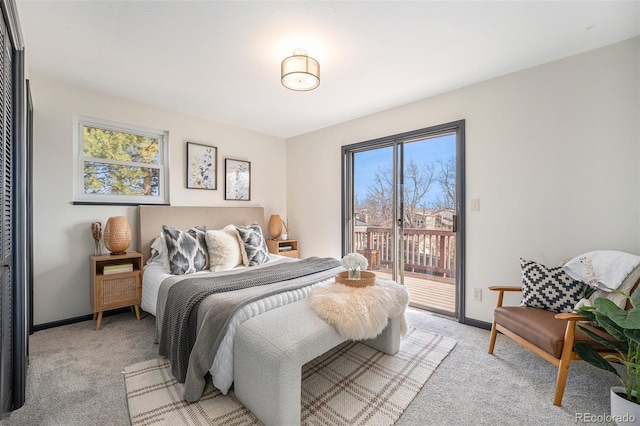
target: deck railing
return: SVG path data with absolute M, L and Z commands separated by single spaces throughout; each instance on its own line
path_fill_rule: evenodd
M 404 267 L 405 271 L 434 275 L 444 277 L 454 277 L 455 271 L 455 235 L 454 231 L 419 229 L 409 229 L 405 228 L 402 242 L 404 246 Z M 393 236 L 391 228 L 365 226 L 355 227 L 354 241 L 356 250 L 364 254 L 371 264 L 373 256 L 378 262 L 382 268 L 391 268 L 394 256 L 392 240 Z

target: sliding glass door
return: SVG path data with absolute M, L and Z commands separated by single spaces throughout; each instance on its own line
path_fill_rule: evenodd
M 409 291 L 411 305 L 457 317 L 461 310 L 457 294 L 461 294 L 462 280 L 459 272 L 461 243 L 459 210 L 462 191 L 463 121 L 343 147 L 344 169 L 344 245 L 343 252 L 359 252 L 368 259 L 370 269 L 383 279 L 392 279 L 405 285 Z

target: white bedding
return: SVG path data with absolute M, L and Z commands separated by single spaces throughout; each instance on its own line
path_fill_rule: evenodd
M 273 295 L 248 304 L 234 314 L 232 318 L 227 332 L 221 344 L 209 371 L 211 375 L 214 386 L 220 390 L 223 394 L 227 393 L 233 382 L 233 339 L 238 326 L 243 322 L 255 316 L 280 306 L 291 303 L 306 297 L 313 286 L 303 287 L 303 288 Z M 162 265 L 147 265 L 144 270 L 143 279 L 141 308 L 155 316 L 158 293 L 163 280 L 171 276 L 167 273 Z M 270 260 L 265 265 L 278 261 L 290 261 L 292 259 L 270 254 Z M 242 272 L 246 267 L 237 267 L 238 272 Z M 196 274 L 185 275 L 185 278 L 191 277 Z M 332 278 L 321 282 L 332 281 Z M 251 267 L 257 268 L 263 265 Z

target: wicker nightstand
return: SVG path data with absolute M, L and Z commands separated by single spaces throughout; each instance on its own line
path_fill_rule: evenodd
M 141 302 L 141 279 L 143 262 L 142 254 L 135 252 L 127 252 L 121 255 L 107 255 L 91 256 L 91 298 L 94 312 L 93 319 L 97 319 L 96 330 L 100 329 L 103 313 L 108 310 L 130 306 L 135 312 L 137 319 L 140 320 L 139 306 Z

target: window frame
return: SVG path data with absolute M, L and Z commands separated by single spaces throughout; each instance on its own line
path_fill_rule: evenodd
M 354 156 L 357 152 L 370 150 L 389 146 L 394 147 L 394 155 L 393 162 L 397 167 L 402 166 L 404 159 L 403 143 L 448 134 L 456 134 L 456 208 L 457 220 L 453 220 L 456 243 L 456 311 L 454 315 L 461 324 L 473 324 L 475 320 L 467 317 L 465 296 L 466 292 L 466 269 L 465 238 L 466 232 L 465 221 L 466 201 L 465 170 L 466 159 L 465 148 L 466 142 L 465 119 L 459 120 L 371 140 L 342 146 L 341 183 L 342 215 L 342 256 L 347 253 L 353 248 L 353 230 L 355 225 L 353 184 L 354 176 Z M 402 187 L 401 173 L 395 175 L 393 200 L 398 200 L 398 192 Z M 403 213 L 402 206 L 396 206 L 392 222 L 396 223 Z M 397 268 L 393 276 L 393 280 L 402 280 L 404 276 L 403 268 Z M 403 245 L 394 248 L 394 255 L 403 260 Z M 393 240 L 398 242 L 398 236 L 394 235 Z M 448 312 L 441 312 L 448 316 Z M 399 227 L 403 226 L 401 221 Z
M 92 117 L 74 114 L 74 177 L 73 204 L 98 204 L 121 205 L 165 205 L 169 204 L 169 166 L 168 131 L 154 129 Z M 87 161 L 97 161 L 102 163 L 137 166 L 141 163 L 126 162 L 102 159 L 96 159 L 84 156 L 84 127 L 92 127 L 110 131 L 133 134 L 139 136 L 150 137 L 158 140 L 158 150 L 159 160 L 158 164 L 144 164 L 144 166 L 159 169 L 159 196 L 103 194 L 84 194 L 84 166 Z

